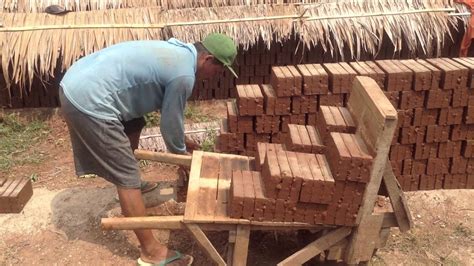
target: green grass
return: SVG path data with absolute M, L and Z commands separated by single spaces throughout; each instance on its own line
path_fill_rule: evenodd
M 217 136 L 217 132 L 214 130 L 207 130 L 206 132 L 206 136 L 203 140 L 201 144 L 201 149 L 202 151 L 213 152 L 215 147 L 215 144 Z
M 36 120 L 25 122 L 20 119 L 16 113 L 6 114 L 0 113 L 0 171 L 7 171 L 12 167 L 17 165 L 32 164 L 37 164 L 41 162 L 43 158 L 43 154 L 34 151 L 33 146 L 49 133 L 48 129 L 44 122 Z
M 159 112 L 151 112 L 145 115 L 146 126 L 144 126 L 148 128 L 151 127 L 156 127 L 160 125 L 161 116 Z

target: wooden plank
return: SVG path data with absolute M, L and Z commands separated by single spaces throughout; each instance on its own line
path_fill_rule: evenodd
M 219 157 L 219 173 L 217 193 L 217 203 L 215 211 L 215 219 L 222 219 L 228 217 L 227 211 L 228 197 L 231 179 L 232 171 L 232 162 L 229 158 L 225 158 Z
M 329 249 L 328 254 L 326 258 L 326 260 L 340 261 L 344 259 L 343 255 L 344 256 L 347 244 L 348 244 L 348 240 L 346 238 L 340 241 Z
M 145 217 L 125 217 L 101 218 L 101 228 L 104 230 L 124 230 L 147 229 L 159 229 L 176 230 L 185 228 L 182 223 L 184 216 L 149 216 Z
M 249 244 L 250 228 L 248 225 L 240 225 L 238 226 L 237 227 L 236 238 L 233 255 L 232 265 L 238 266 L 242 265 L 243 266 L 247 265 L 248 247 Z
M 201 229 L 197 224 L 185 224 L 187 228 L 191 233 L 200 246 L 202 247 L 207 254 L 216 264 L 221 265 L 226 265 L 225 261 L 223 259 L 212 244 L 204 233 Z
M 187 199 L 184 218 L 186 220 L 193 220 L 196 210 L 198 206 L 199 190 L 199 182 L 201 170 L 202 159 L 204 152 L 200 151 L 193 151 L 193 158 L 190 171 L 189 177 L 188 188 Z
M 199 182 L 199 193 L 198 198 L 199 206 L 195 214 L 195 219 L 207 219 L 212 220 L 214 219 L 216 204 L 217 206 L 217 193 L 219 170 L 219 158 L 217 155 L 209 153 L 205 153 L 202 158 L 201 170 Z
M 279 266 L 287 266 L 300 265 L 329 248 L 346 237 L 351 233 L 351 228 L 347 227 L 341 227 L 334 230 L 325 235 L 311 243 L 305 247 L 284 260 L 277 264 Z
M 412 217 L 407 204 L 406 200 L 398 182 L 392 170 L 391 163 L 387 159 L 387 162 L 384 173 L 383 178 L 391 203 L 393 209 L 397 220 L 398 226 L 401 232 L 405 232 L 413 228 L 413 222 Z
M 159 152 L 155 152 L 143 150 L 138 150 L 138 149 L 133 152 L 136 158 L 136 159 L 147 160 L 157 161 L 159 162 L 179 165 L 187 167 L 191 166 L 192 157 L 193 156 L 168 153 Z
M 371 215 L 366 217 L 363 223 L 356 227 L 353 235 L 351 244 L 348 248 L 348 251 L 346 261 L 349 264 L 357 264 L 364 261 L 369 261 L 372 257 L 375 248 L 378 243 L 380 233 L 384 217 L 383 215 Z

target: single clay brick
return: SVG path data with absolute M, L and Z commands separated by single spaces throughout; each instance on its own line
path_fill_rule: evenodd
M 277 156 L 278 164 L 280 168 L 281 182 L 281 186 L 279 190 L 277 195 L 277 199 L 279 199 L 288 200 L 289 198 L 290 191 L 293 178 L 292 172 L 289 165 L 286 153 L 285 151 L 277 151 Z
M 345 145 L 340 133 L 331 132 L 328 140 L 327 149 L 327 153 L 328 159 L 333 176 L 335 180 L 346 180 L 348 174 L 349 166 L 351 162 L 351 157 L 350 153 Z
M 244 116 L 249 115 L 249 105 L 248 107 L 249 100 L 249 96 L 247 93 L 247 85 L 238 85 L 236 86 L 237 94 L 237 104 L 239 112 L 240 115 Z
M 318 130 L 313 126 L 309 125 L 306 127 L 310 140 L 311 144 L 311 153 L 320 154 L 324 154 L 326 149 L 325 145 L 324 145 L 321 137 Z
M 467 124 L 474 124 L 474 106 L 470 106 L 466 107 L 466 110 L 464 118 L 464 123 Z
M 291 185 L 289 201 L 294 203 L 298 202 L 300 195 L 302 184 L 304 179 L 305 179 L 304 175 L 305 173 L 301 168 L 298 162 L 297 156 L 296 153 L 292 152 L 286 152 L 288 160 L 289 165 L 292 172 L 293 177 L 293 181 Z
M 303 83 L 301 74 L 298 71 L 296 67 L 289 65 L 291 66 L 286 66 L 293 77 L 293 81 L 292 94 L 294 96 L 298 96 L 302 94 L 302 83 Z
M 462 146 L 462 155 L 466 158 L 474 158 L 474 140 L 470 139 L 472 140 L 467 140 L 463 141 Z
M 230 189 L 229 206 L 230 211 L 229 214 L 231 218 L 241 218 L 243 213 L 244 199 L 244 187 L 243 182 L 242 171 L 238 170 L 240 171 L 233 171 L 232 175 L 232 179 Z
M 261 89 L 259 85 L 253 84 L 254 85 L 250 85 L 254 96 L 255 97 L 251 99 L 255 102 L 255 115 L 259 116 L 260 115 L 264 114 L 264 98 Z
M 311 171 L 309 167 L 308 158 L 305 154 L 301 153 L 296 153 L 296 155 L 302 176 L 303 177 L 302 182 L 300 196 L 299 200 L 302 202 L 311 202 L 311 196 L 313 189 L 313 176 Z
M 291 113 L 294 114 L 300 114 L 301 112 L 301 97 L 299 96 L 293 96 L 295 97 L 291 97 Z
M 415 151 L 414 156 L 413 158 L 417 160 L 433 158 L 436 158 L 438 153 L 438 143 L 417 143 L 415 146 Z
M 296 127 L 300 137 L 303 148 L 303 152 L 307 153 L 311 153 L 312 149 L 312 144 L 310 138 L 310 137 L 306 128 L 306 126 L 302 125 L 297 125 Z
M 318 64 L 310 64 L 306 66 L 313 77 L 315 87 L 310 90 L 312 93 L 307 95 L 321 94 L 324 95 L 328 93 L 329 89 L 329 85 L 328 74 L 322 65 Z
M 227 107 L 227 112 L 228 126 L 229 132 L 236 133 L 237 133 L 238 121 L 238 114 L 235 102 L 231 101 L 233 102 L 228 102 L 226 103 Z
M 400 136 L 400 143 L 403 144 L 409 144 L 422 143 L 425 136 L 426 131 L 426 127 L 405 127 L 401 129 Z
M 451 106 L 454 107 L 463 107 L 468 106 L 469 94 L 467 89 L 466 88 L 463 88 L 454 90 L 453 89 L 452 102 Z
M 415 91 L 428 90 L 431 88 L 432 82 L 432 77 L 430 69 L 429 69 L 422 64 L 412 59 L 408 60 L 400 60 L 399 62 L 404 65 L 411 70 L 412 70 L 414 75 L 413 80 L 413 88 Z
M 444 176 L 445 175 L 436 175 L 435 178 L 435 189 L 441 189 L 443 188 Z
M 253 127 L 253 117 L 251 116 L 239 116 L 238 119 L 237 133 L 252 133 L 254 132 Z
M 403 109 L 407 109 L 420 108 L 424 106 L 425 98 L 425 92 L 423 91 L 403 91 L 401 93 L 400 108 Z
M 255 191 L 253 183 L 253 179 L 252 172 L 248 171 L 242 171 L 242 177 L 244 193 L 244 200 L 243 198 L 244 204 L 243 208 L 242 217 L 245 219 L 251 219 L 253 215 L 254 211 L 255 201 Z
M 287 69 L 284 67 L 273 66 L 271 70 L 271 78 L 270 83 L 274 90 L 277 97 L 284 97 L 291 96 L 290 85 L 290 79 L 287 75 Z
M 451 159 L 450 172 L 452 174 L 463 174 L 467 172 L 468 159 L 461 157 L 454 157 Z
M 418 59 L 417 58 L 416 62 L 423 66 L 431 71 L 431 83 L 430 90 L 437 89 L 439 89 L 440 85 L 441 75 L 441 70 L 424 60 Z
M 261 85 L 262 93 L 263 91 L 264 101 L 264 110 L 265 114 L 269 115 L 273 115 L 275 114 L 276 102 L 276 95 L 271 85 L 269 85 L 263 84 L 265 85 Z
M 281 184 L 281 179 L 280 168 L 278 164 L 277 155 L 276 150 L 271 149 L 267 149 L 261 174 L 265 185 L 265 192 L 266 192 L 265 196 L 268 198 L 272 198 L 276 199 L 278 194 L 281 187 L 280 182 Z

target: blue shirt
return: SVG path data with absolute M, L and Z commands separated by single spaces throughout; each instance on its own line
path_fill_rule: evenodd
M 78 109 L 85 114 L 101 119 L 127 121 L 139 117 L 156 110 L 161 110 L 161 121 L 160 126 L 163 138 L 170 152 L 177 153 L 184 153 L 186 149 L 184 141 L 184 108 L 194 86 L 197 60 L 197 52 L 193 44 L 187 44 L 172 38 L 167 41 L 131 41 L 114 45 L 84 57 L 73 64 L 67 71 L 60 84 L 68 100 Z

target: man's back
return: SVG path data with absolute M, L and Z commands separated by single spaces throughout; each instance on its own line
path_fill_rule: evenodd
M 183 43 L 174 39 L 167 41 L 137 41 L 121 43 L 104 49 L 83 58 L 76 62 L 67 72 L 61 82 L 65 96 L 81 111 L 96 118 L 128 120 L 142 116 L 147 113 L 162 108 L 162 102 L 165 96 L 165 88 L 174 83 L 178 80 L 180 85 L 186 87 L 186 98 L 190 96 L 195 78 L 197 53 L 193 45 Z

